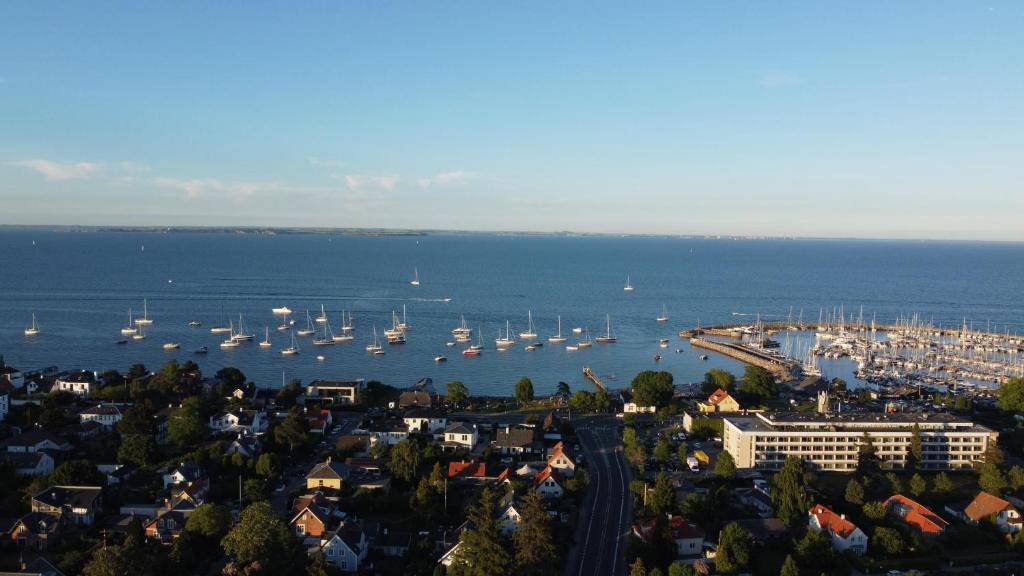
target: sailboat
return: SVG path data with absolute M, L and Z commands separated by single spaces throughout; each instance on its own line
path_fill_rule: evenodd
M 229 333 L 233 331 L 230 326 L 219 325 L 210 328 L 210 334 L 216 334 Z M 225 317 L 224 312 L 222 305 L 221 315 Z
M 321 304 L 321 311 L 320 315 L 316 317 L 316 322 L 320 324 L 324 324 L 328 322 L 328 318 L 326 314 L 325 309 L 323 304 Z
M 592 348 L 592 343 L 589 337 L 589 329 L 584 327 L 584 339 L 577 342 L 577 347 L 581 349 Z
M 537 335 L 534 324 L 532 318 L 532 311 L 528 310 L 528 325 L 526 331 L 520 333 L 519 335 L 521 339 L 528 340 L 536 339 Z
M 484 349 L 482 337 L 483 332 L 481 327 L 478 333 L 478 340 L 477 344 L 474 344 L 469 347 L 469 350 L 480 352 Z
M 260 348 L 271 348 L 272 344 L 269 338 L 269 326 L 265 326 L 265 339 L 259 343 Z
M 240 342 L 246 342 L 254 340 L 254 335 L 245 331 L 245 326 L 243 317 L 240 313 L 239 318 L 239 327 L 238 331 L 231 336 L 231 339 Z
M 279 331 L 286 331 L 290 329 L 291 325 L 288 319 L 289 314 L 290 315 L 291 311 L 284 307 L 283 310 L 287 310 L 287 313 L 281 313 L 281 323 L 275 328 Z M 277 310 L 282 310 L 280 309 L 274 309 Z
M 383 349 L 378 339 L 377 334 L 376 327 L 374 324 L 373 331 L 373 341 L 366 346 L 366 351 L 372 353 L 383 352 Z
M 389 343 L 399 343 L 396 341 L 400 340 L 403 344 L 405 340 L 404 332 L 400 329 L 397 314 L 392 310 L 392 328 L 384 330 L 384 334 Z
M 299 353 L 299 349 L 296 342 L 295 338 L 295 334 L 293 332 L 290 346 L 281 350 L 281 354 L 285 356 L 295 355 Z
M 306 310 L 307 327 L 296 331 L 296 334 L 300 336 L 307 336 L 311 335 L 315 333 L 314 325 L 312 319 L 308 310 Z
M 610 324 L 610 315 L 607 315 L 606 320 L 607 324 L 606 333 L 604 336 L 599 336 L 595 339 L 597 343 L 616 343 L 616 337 L 612 335 Z
M 505 348 L 511 346 L 515 344 L 515 340 L 511 338 L 510 327 L 510 323 L 506 320 L 506 328 L 505 335 L 503 338 L 499 327 L 499 332 L 498 336 L 495 341 L 497 348 Z
M 472 329 L 468 327 L 464 315 L 460 315 L 460 325 L 451 331 L 452 335 L 458 340 L 460 336 L 468 338 L 472 335 Z
M 343 310 L 342 315 L 341 328 L 340 326 L 341 334 L 334 334 L 332 329 L 331 337 L 332 341 L 340 343 L 353 341 L 354 337 L 352 333 L 353 329 L 350 323 L 346 324 L 345 313 Z
M 322 337 L 317 338 L 313 340 L 313 345 L 316 346 L 332 345 L 337 342 L 334 338 L 333 330 L 331 330 L 329 323 L 325 323 L 323 327 L 323 333 Z
M 559 315 L 557 324 L 558 328 L 557 330 L 557 334 L 548 338 L 549 343 L 562 343 L 566 341 L 566 337 L 562 336 L 561 330 L 561 326 L 560 315 Z
M 663 304 L 663 309 L 661 315 L 656 318 L 656 321 L 660 323 L 664 323 L 668 321 L 667 311 L 667 307 Z
M 120 330 L 121 335 L 129 336 L 133 335 L 137 333 L 137 328 L 135 328 L 132 318 L 132 311 L 129 307 L 129 320 L 128 325 Z
M 40 334 L 40 330 L 37 324 L 35 312 L 32 315 L 32 325 L 24 330 L 24 336 L 35 336 Z
M 396 328 L 401 331 L 404 332 L 412 327 L 407 323 L 406 314 L 406 306 L 407 305 L 403 304 L 403 309 L 402 320 L 395 325 Z
M 137 319 L 135 320 L 135 324 L 139 326 L 148 326 L 153 324 L 153 320 L 148 318 L 148 303 L 146 299 L 144 299 L 144 313 L 143 318 Z
M 630 278 L 627 274 L 627 278 L 626 283 L 623 289 L 623 290 L 627 292 L 631 292 L 635 289 L 634 288 L 630 282 Z
M 145 335 L 142 328 L 140 327 L 136 333 L 132 335 L 132 339 L 135 340 L 141 340 L 145 338 Z
M 229 321 L 229 331 L 230 335 L 229 338 L 221 342 L 220 345 L 221 348 L 235 348 L 239 346 L 241 342 L 235 339 L 235 335 L 234 331 L 233 322 Z
M 414 268 L 414 277 L 412 281 L 409 283 L 413 286 L 417 286 L 417 288 L 420 284 L 420 282 L 418 276 L 418 268 Z
M 352 317 L 350 312 L 348 313 L 346 321 L 346 312 L 347 311 L 343 310 L 342 315 L 342 319 L 341 332 L 345 334 L 349 334 L 353 332 L 354 328 L 352 324 Z

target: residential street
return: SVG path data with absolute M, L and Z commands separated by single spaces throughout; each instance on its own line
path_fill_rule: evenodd
M 576 541 L 566 565 L 566 576 L 620 575 L 625 573 L 625 547 L 632 515 L 632 502 L 628 491 L 631 474 L 622 452 L 618 432 L 618 421 L 611 417 L 596 417 L 575 422 L 577 435 L 589 466 L 590 489 L 581 510 L 578 522 Z

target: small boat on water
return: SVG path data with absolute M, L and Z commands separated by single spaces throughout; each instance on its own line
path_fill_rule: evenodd
M 451 341 L 445 343 L 446 347 L 453 347 L 457 344 L 455 342 Z
M 132 339 L 135 340 L 140 340 L 145 339 L 145 334 L 140 330 L 139 332 L 133 335 L 132 334 Z
M 392 329 L 384 329 L 384 334 L 386 339 L 390 340 L 391 338 L 399 336 L 403 334 L 403 330 L 399 329 L 399 323 L 397 315 L 393 309 L 392 314 Z
M 578 341 L 576 346 L 580 349 L 592 348 L 592 343 L 589 337 L 589 329 L 584 327 L 584 335 L 582 340 Z
M 418 268 L 414 267 L 414 276 L 413 280 L 410 281 L 410 285 L 418 287 L 420 285 L 420 281 L 418 275 Z
M 660 353 L 656 353 L 654 356 L 654 360 L 655 362 L 659 362 L 662 358 L 661 354 Z
M 116 340 L 115 343 L 117 345 L 126 345 L 128 342 L 128 340 L 126 339 Z
M 575 327 L 573 328 L 572 329 L 572 333 L 575 334 L 580 334 L 584 331 L 583 327 Z
M 318 355 L 316 358 L 318 361 L 323 362 L 325 359 L 326 358 L 322 355 Z
M 194 349 L 194 354 L 207 354 L 209 350 L 207 346 L 203 346 L 199 348 L 195 350 Z
M 562 337 L 560 314 L 557 321 L 557 331 L 556 335 L 551 336 L 548 338 L 548 342 L 556 344 L 560 343 L 564 343 L 567 339 L 563 336 Z
M 612 333 L 610 323 L 610 315 L 606 315 L 606 334 L 602 336 L 599 336 L 595 339 L 597 343 L 606 344 L 615 343 L 617 339 Z
M 259 343 L 260 348 L 271 348 L 272 344 L 269 338 L 269 326 L 265 326 L 265 339 Z
M 578 346 L 574 345 L 568 345 L 564 347 L 567 352 L 575 352 L 579 350 Z
M 375 356 L 382 356 L 386 354 L 385 350 L 381 349 L 380 349 L 373 351 L 372 355 L 373 354 Z
M 307 326 L 308 327 L 297 330 L 296 333 L 299 336 L 307 336 L 311 335 L 315 333 L 314 325 L 312 319 L 308 310 L 306 310 Z
M 434 360 L 436 363 L 440 363 L 447 362 L 447 357 L 443 355 L 438 355 L 440 356 L 436 356 Z
M 180 344 L 175 342 L 167 342 L 169 343 L 164 343 L 162 347 L 165 350 L 176 350 L 180 348 Z
M 496 345 L 499 349 L 502 348 L 506 348 L 515 344 L 515 340 L 511 338 L 510 329 L 510 323 L 506 320 L 506 330 L 503 338 L 499 327 L 499 332 L 498 336 L 495 341 Z
M 469 347 L 469 350 L 480 351 L 484 349 L 482 337 L 482 327 L 478 333 L 478 340 L 477 344 L 474 344 Z
M 288 307 L 284 306 L 285 307 L 272 308 L 272 314 L 277 315 L 286 316 L 291 314 L 293 312 Z
M 348 313 L 346 321 L 346 311 L 343 310 L 342 315 L 341 333 L 345 334 L 349 334 L 353 332 L 354 328 L 352 322 L 352 316 L 350 312 Z
M 376 326 L 374 324 L 373 331 L 373 341 L 366 346 L 366 351 L 372 353 L 383 352 L 383 349 L 379 342 L 376 330 Z
M 232 331 L 231 327 L 223 326 L 217 326 L 210 328 L 210 334 L 219 334 L 228 333 Z
M 201 327 L 202 323 L 198 320 L 191 320 L 188 324 L 189 326 L 194 328 Z
M 24 331 L 24 336 L 35 336 L 41 333 L 37 323 L 35 313 L 33 313 L 31 326 L 26 328 Z
M 532 352 L 536 350 L 538 348 L 534 345 L 527 345 L 524 349 L 528 352 Z
M 663 338 L 659 340 L 659 346 L 662 348 L 667 348 L 669 344 L 669 339 L 665 338 Z
M 144 299 L 144 313 L 143 317 L 135 320 L 135 324 L 139 326 L 148 326 L 153 324 L 153 320 L 148 318 L 148 301 Z
M 536 339 L 537 335 L 534 324 L 532 318 L 532 311 L 528 310 L 528 325 L 526 331 L 520 333 L 519 335 L 521 339 L 528 340 Z
M 232 339 L 238 342 L 246 342 L 254 340 L 254 334 L 246 332 L 244 321 L 244 318 L 240 313 L 239 318 L 239 326 L 238 331 L 231 336 Z
M 708 358 L 709 357 L 705 354 L 701 354 L 703 355 L 698 356 L 698 359 L 704 361 L 706 361 Z
M 137 330 L 138 329 L 134 327 L 134 323 L 132 317 L 132 310 L 133 309 L 129 308 L 129 320 L 128 325 L 120 330 L 121 335 L 126 336 L 130 336 L 136 334 Z
M 295 338 L 295 334 L 293 332 L 290 346 L 281 350 L 281 354 L 284 356 L 288 356 L 295 355 L 299 353 L 299 348 L 297 345 Z
M 630 282 L 630 279 L 628 275 L 627 276 L 626 283 L 623 289 L 623 290 L 627 292 L 630 292 L 634 291 L 634 288 Z
M 471 347 L 462 351 L 463 356 L 472 357 L 479 356 L 483 353 L 481 349 L 475 349 Z
M 407 331 L 412 327 L 407 323 L 406 314 L 406 306 L 407 305 L 403 304 L 403 312 L 401 321 L 397 323 L 395 327 L 399 330 L 403 332 Z
M 656 321 L 660 323 L 664 323 L 668 321 L 667 311 L 667 307 L 663 304 L 663 309 L 661 315 L 656 318 Z
M 316 322 L 320 324 L 324 324 L 328 322 L 328 318 L 326 314 L 325 309 L 323 304 L 321 304 L 321 311 L 320 315 L 316 317 Z

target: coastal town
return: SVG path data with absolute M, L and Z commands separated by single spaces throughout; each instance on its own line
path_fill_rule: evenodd
M 454 574 L 620 574 L 639 575 L 752 574 L 964 573 L 980 566 L 992 570 L 1019 565 L 1024 544 L 1021 515 L 1024 493 L 1024 380 L 1008 379 L 990 396 L 857 387 L 812 376 L 790 382 L 753 363 L 741 375 L 711 368 L 702 382 L 677 383 L 668 371 L 643 371 L 623 390 L 611 390 L 592 372 L 588 389 L 559 384 L 556 394 L 539 396 L 526 376 L 514 385 L 514 397 L 480 397 L 460 381 L 437 386 L 428 379 L 400 386 L 364 379 L 293 381 L 275 389 L 257 386 L 235 367 L 205 375 L 197 364 L 172 360 L 153 371 L 139 364 L 105 371 L 47 369 L 24 372 L 0 360 L 1 574 Z

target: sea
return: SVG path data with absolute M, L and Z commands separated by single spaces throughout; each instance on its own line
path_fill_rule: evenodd
M 0 355 L 23 372 L 56 365 L 59 369 L 124 370 L 139 362 L 154 371 L 171 359 L 196 361 L 206 375 L 234 365 L 260 387 L 273 388 L 290 379 L 367 379 L 403 388 L 429 377 L 440 391 L 451 380 L 462 380 L 474 394 L 510 395 L 520 377 L 530 377 L 538 394 L 552 393 L 562 380 L 573 389 L 593 389 L 581 374 L 587 365 L 612 388 L 625 387 L 636 373 L 647 369 L 671 371 L 679 384 L 699 381 L 712 366 L 742 374 L 742 364 L 711 352 L 705 361 L 677 333 L 694 326 L 784 319 L 817 321 L 821 313 L 838 308 L 882 323 L 913 315 L 939 326 L 958 326 L 966 321 L 975 327 L 1016 333 L 1024 330 L 1024 243 L 464 234 L 383 235 L 375 236 L 316 233 L 142 232 L 0 228 Z M 336 332 L 344 311 L 352 314 L 356 337 L 352 343 L 314 348 L 309 337 L 296 337 L 300 354 L 284 357 L 279 351 L 291 343 L 291 332 L 279 332 L 272 308 L 285 306 L 293 310 L 294 330 L 306 325 L 306 311 L 315 318 L 323 305 Z M 586 328 L 592 340 L 610 327 L 618 342 L 572 352 L 545 340 L 556 331 L 558 316 L 569 345 L 579 338 L 571 328 Z M 406 345 L 385 346 L 385 356 L 365 352 L 375 326 L 380 337 L 404 308 L 409 329 Z M 530 353 L 522 340 L 506 352 L 495 351 L 494 339 L 509 321 L 514 336 L 525 329 L 530 312 L 544 346 Z M 217 347 L 224 335 L 211 334 L 208 328 L 241 318 L 257 339 L 232 350 Z M 447 347 L 461 316 L 481 336 L 485 349 L 480 357 L 463 357 L 460 346 Z M 152 323 L 142 340 L 118 344 L 130 311 L 141 316 L 145 300 Z M 822 360 L 824 375 L 853 379 L 849 365 Z M 42 334 L 23 336 L 35 313 Z M 272 349 L 258 347 L 269 326 Z M 178 350 L 164 351 L 167 342 L 181 343 Z M 193 353 L 203 345 L 210 349 L 204 356 Z M 410 285 L 416 270 L 421 285 Z M 669 321 L 656 322 L 665 309 Z

